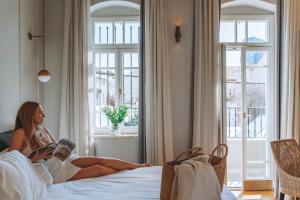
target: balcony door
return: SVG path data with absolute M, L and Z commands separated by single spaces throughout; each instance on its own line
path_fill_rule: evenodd
M 267 47 L 251 47 L 241 46 L 237 47 L 231 46 L 226 46 L 224 54 L 226 57 L 225 67 L 226 85 L 225 84 L 226 106 L 225 108 L 227 121 L 226 125 L 227 135 L 227 141 L 229 148 L 227 182 L 229 187 L 235 187 L 242 188 L 245 181 L 258 180 L 272 180 L 273 172 L 273 166 L 270 162 L 270 155 L 271 155 L 269 142 L 274 136 L 275 119 L 274 76 L 274 66 L 270 58 L 272 58 L 272 49 Z

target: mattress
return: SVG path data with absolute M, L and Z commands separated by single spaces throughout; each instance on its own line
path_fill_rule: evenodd
M 49 192 L 45 200 L 57 200 L 62 199 L 81 200 L 85 199 L 94 200 L 145 200 L 152 199 L 159 200 L 160 190 L 160 186 L 162 167 L 155 166 L 155 167 L 140 168 L 133 170 L 128 170 L 105 176 L 95 178 L 91 178 L 57 184 L 51 186 L 48 191 Z M 233 194 L 225 187 L 222 194 L 222 200 L 236 200 Z

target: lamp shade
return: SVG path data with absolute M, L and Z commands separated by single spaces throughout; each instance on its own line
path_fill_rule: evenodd
M 51 78 L 51 76 L 50 72 L 44 69 L 40 71 L 39 71 L 38 75 L 38 79 L 42 82 L 48 82 Z

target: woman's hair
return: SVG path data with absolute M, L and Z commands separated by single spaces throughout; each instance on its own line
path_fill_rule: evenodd
M 21 128 L 24 130 L 26 138 L 32 148 L 35 148 L 39 146 L 34 137 L 32 132 L 33 128 L 33 119 L 35 112 L 40 104 L 36 102 L 33 102 L 29 101 L 22 104 L 18 111 L 16 118 L 14 131 L 15 131 Z

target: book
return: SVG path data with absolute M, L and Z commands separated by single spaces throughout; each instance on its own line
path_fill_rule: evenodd
M 55 157 L 56 157 L 62 161 L 63 161 L 69 157 L 74 149 L 76 145 L 74 143 L 67 139 L 62 139 L 57 143 L 50 143 L 44 146 L 42 146 L 34 150 L 28 157 L 28 158 L 32 158 L 36 153 L 41 153 L 47 151 L 51 151 L 52 149 L 52 153 L 51 154 Z

